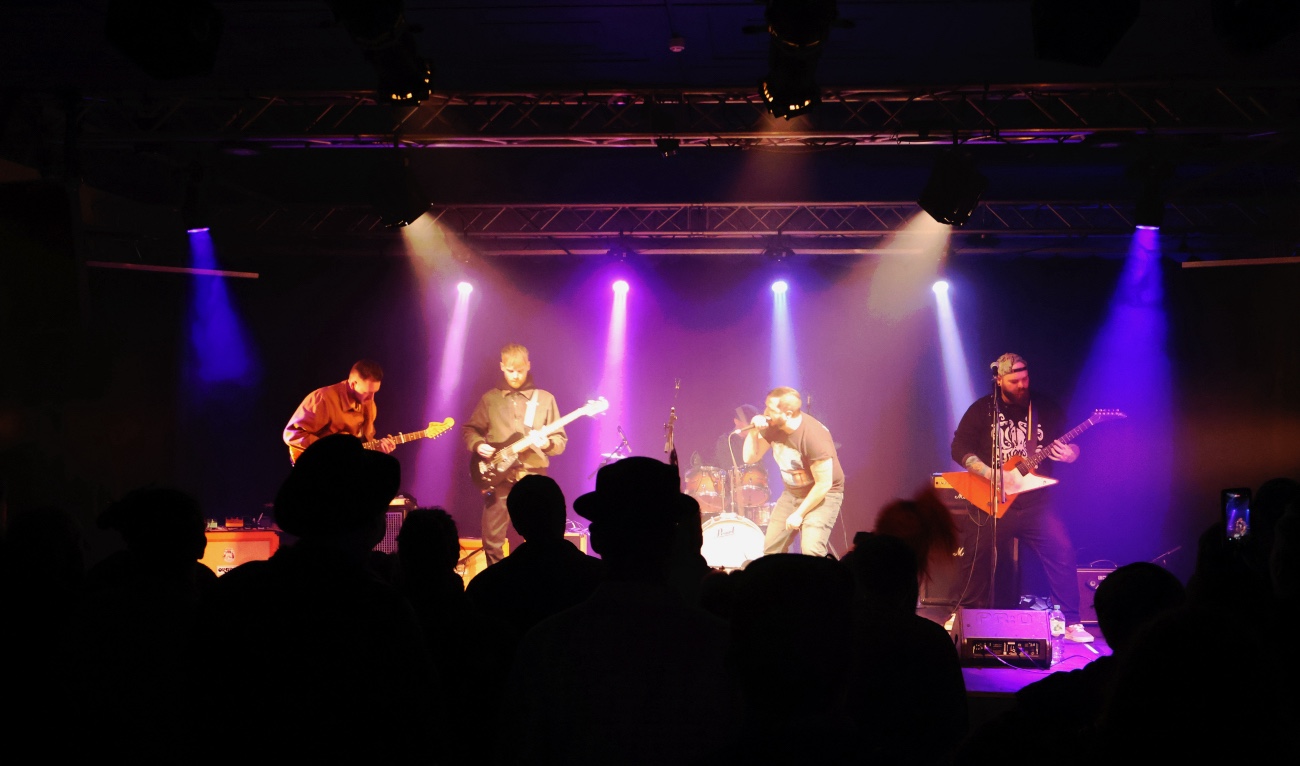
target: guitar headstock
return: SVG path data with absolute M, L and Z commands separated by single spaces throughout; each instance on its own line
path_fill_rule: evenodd
M 596 399 L 590 400 L 580 409 L 586 416 L 594 416 L 606 412 L 609 408 L 609 402 L 602 396 Z
M 454 426 L 454 420 L 449 417 L 440 423 L 434 422 L 430 422 L 424 433 L 425 438 L 434 438 L 446 432 Z
M 1094 423 L 1106 422 L 1112 420 L 1127 418 L 1127 415 L 1118 409 L 1095 409 L 1090 419 Z

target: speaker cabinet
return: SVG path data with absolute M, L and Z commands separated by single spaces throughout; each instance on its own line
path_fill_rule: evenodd
M 267 560 L 279 549 L 279 534 L 270 530 L 219 531 L 210 530 L 205 533 L 207 538 L 207 545 L 201 562 L 207 566 L 220 576 L 246 561 Z
M 1077 569 L 1081 623 L 1096 625 L 1097 619 L 1094 604 L 1095 593 L 1100 584 L 1115 568 L 1081 568 Z
M 565 532 L 565 538 L 579 549 L 582 553 L 590 555 L 588 544 L 588 535 L 585 533 L 571 532 Z

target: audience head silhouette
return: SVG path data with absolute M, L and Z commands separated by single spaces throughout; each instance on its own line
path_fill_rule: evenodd
M 860 531 L 854 535 L 854 548 L 845 556 L 844 561 L 853 575 L 860 596 L 872 611 L 906 614 L 914 614 L 919 593 L 917 557 L 911 547 L 903 540 L 892 535 Z
M 97 520 L 98 528 L 116 530 L 122 537 L 128 550 L 154 557 L 192 562 L 202 557 L 206 546 L 204 514 L 196 498 L 178 489 L 167 487 L 143 487 L 129 492 L 102 512 Z
M 523 477 L 513 485 L 506 501 L 509 517 L 515 528 L 525 540 L 563 538 L 566 518 L 566 502 L 563 493 L 557 482 L 548 476 L 534 474 Z
M 382 539 L 386 511 L 400 484 L 400 464 L 395 458 L 377 451 L 365 450 L 358 438 L 345 434 L 335 434 L 323 438 L 310 445 L 299 458 L 280 488 L 274 503 L 275 520 L 283 531 L 301 538 L 325 537 L 362 532 L 378 533 L 375 542 Z
M 407 513 L 397 537 L 398 557 L 404 567 L 413 562 L 426 562 L 433 571 L 452 572 L 457 565 L 460 557 L 460 543 L 457 525 L 449 513 L 441 507 L 419 507 Z
M 1094 600 L 1094 605 L 1100 630 L 1113 651 L 1121 652 L 1131 645 L 1133 638 L 1142 627 L 1162 614 L 1182 607 L 1185 600 L 1185 589 L 1182 583 L 1169 571 L 1153 563 L 1135 562 L 1118 568 L 1099 583 Z
M 699 506 L 695 499 L 680 492 L 680 479 L 676 468 L 650 457 L 633 456 L 602 467 L 597 473 L 595 490 L 578 497 L 573 503 L 574 511 L 591 522 L 592 544 L 610 567 L 610 576 L 666 574 L 662 569 L 670 558 L 679 523 L 698 524 Z

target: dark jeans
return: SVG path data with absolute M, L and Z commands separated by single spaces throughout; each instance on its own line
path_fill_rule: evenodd
M 482 543 L 487 565 L 495 564 L 503 558 L 503 550 L 509 528 L 509 516 L 506 502 L 511 484 L 505 483 L 494 490 L 484 493 L 484 504 L 481 527 Z
M 1026 547 L 1039 558 L 1048 582 L 1049 594 L 1053 602 L 1060 605 L 1068 625 L 1080 622 L 1077 570 L 1077 554 L 1066 527 L 1049 502 L 1025 503 L 1021 497 L 996 524 L 998 546 L 996 594 L 997 604 L 990 599 L 990 572 L 994 528 L 992 516 L 972 507 L 958 525 L 963 553 L 959 558 L 959 572 L 951 593 L 953 604 L 972 608 L 1001 608 L 1009 602 L 1014 604 L 1019 595 L 1012 590 L 1017 586 L 1012 571 L 1011 541 L 1018 538 L 1022 553 Z

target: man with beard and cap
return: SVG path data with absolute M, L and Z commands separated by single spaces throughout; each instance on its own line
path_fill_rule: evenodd
M 473 462 L 491 459 L 497 450 L 525 436 L 532 438 L 529 448 L 519 452 L 518 457 L 498 483 L 481 487 L 484 499 L 481 536 L 488 566 L 503 559 L 509 521 L 506 499 L 514 482 L 528 474 L 546 475 L 550 457 L 563 453 L 568 438 L 562 427 L 547 435 L 539 432 L 560 419 L 555 397 L 549 392 L 536 387 L 530 372 L 531 367 L 527 347 L 512 342 L 502 348 L 500 368 L 504 376 L 497 386 L 481 397 L 473 413 L 462 427 L 462 435 Z
M 1067 623 L 1066 639 L 1077 642 L 1091 642 L 1094 638 L 1080 623 L 1076 552 L 1064 523 L 1053 508 L 1051 486 L 1016 495 L 1015 502 L 996 523 L 996 541 L 991 540 L 991 516 L 972 509 L 963 525 L 961 571 L 958 581 L 965 592 L 957 595 L 957 606 L 984 608 L 992 607 L 988 571 L 992 546 L 1018 538 L 1040 558 L 1053 604 L 1060 605 Z M 999 468 L 1016 455 L 1030 457 L 1044 450 L 1051 461 L 1073 463 L 1080 454 L 1079 446 L 1057 440 L 1067 430 L 1058 404 L 1043 396 L 1030 397 L 1030 377 L 1027 362 L 1019 354 L 1005 353 L 993 363 L 998 401 L 990 394 L 974 402 L 963 415 L 951 443 L 951 457 L 972 474 L 991 481 L 994 469 L 984 461 L 992 460 L 994 432 L 998 438 Z M 1007 495 L 1019 492 L 1017 471 L 1004 471 L 1002 477 Z M 1042 462 L 1037 470 L 1045 476 L 1050 472 L 1050 463 Z

